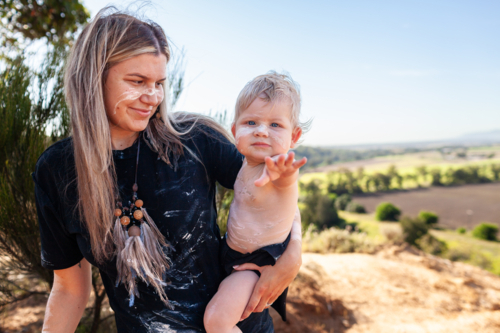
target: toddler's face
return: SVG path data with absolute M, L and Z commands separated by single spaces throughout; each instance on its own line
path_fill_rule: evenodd
M 242 112 L 232 127 L 232 132 L 235 138 L 237 148 L 249 161 L 257 163 L 263 163 L 266 156 L 272 156 L 280 154 L 286 154 L 290 148 L 292 148 L 300 137 L 302 132 L 300 128 L 295 128 L 291 121 L 291 106 L 284 102 L 268 102 L 260 98 L 256 98 L 248 108 Z

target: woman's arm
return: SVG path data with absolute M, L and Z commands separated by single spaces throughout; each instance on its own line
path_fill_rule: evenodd
M 60 332 L 74 332 L 76 329 L 88 301 L 92 285 L 91 266 L 86 259 L 82 259 L 80 263 L 69 268 L 54 271 L 54 284 L 50 294 L 46 309 L 43 328 L 43 332 L 59 333 Z
M 235 268 L 235 270 L 256 270 L 260 271 L 261 275 L 254 289 L 253 293 L 240 320 L 246 319 L 252 312 L 261 312 L 267 307 L 266 304 L 272 304 L 290 284 L 295 278 L 299 271 L 302 261 L 301 253 L 302 251 L 302 237 L 300 212 L 297 207 L 297 212 L 292 227 L 291 234 L 291 238 L 286 250 L 278 260 L 274 266 L 266 266 L 260 267 L 254 264 L 250 263 L 243 264 Z

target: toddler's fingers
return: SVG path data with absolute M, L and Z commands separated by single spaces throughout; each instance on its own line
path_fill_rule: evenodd
M 296 161 L 293 163 L 293 167 L 297 169 L 301 167 L 306 164 L 307 160 L 306 156 L 305 158 L 304 156 L 301 160 L 297 161 Z
M 254 185 L 257 187 L 261 187 L 267 184 L 270 180 L 270 178 L 265 169 L 261 177 L 254 182 Z
M 278 168 L 283 168 L 285 166 L 285 162 L 287 158 L 287 156 L 283 154 L 282 154 L 278 156 L 276 163 Z
M 295 156 L 294 152 L 289 152 L 286 159 L 285 164 L 285 165 L 287 168 L 291 166 L 292 166 L 292 165 L 294 161 L 294 156 Z

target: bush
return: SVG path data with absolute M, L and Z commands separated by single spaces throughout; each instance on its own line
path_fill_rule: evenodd
M 335 201 L 335 208 L 338 210 L 342 210 L 342 211 L 346 210 L 347 205 L 351 202 L 352 199 L 350 195 L 348 194 L 341 194 Z
M 366 210 L 364 206 L 358 203 L 352 201 L 348 203 L 345 210 L 349 212 L 362 214 L 366 213 Z
M 428 211 L 421 211 L 418 216 L 418 218 L 424 222 L 429 225 L 435 224 L 437 223 L 439 219 L 438 215 L 432 212 Z
M 303 252 L 328 253 L 350 253 L 354 252 L 359 253 L 373 253 L 376 249 L 376 244 L 370 239 L 369 239 L 365 233 L 350 233 L 346 230 L 341 230 L 336 228 L 332 228 L 318 232 L 316 228 L 309 226 L 303 237 Z
M 446 252 L 448 248 L 445 242 L 439 240 L 430 234 L 428 233 L 426 234 L 416 241 L 417 246 L 422 250 L 427 253 L 429 253 L 433 255 L 440 255 Z
M 401 213 L 400 209 L 388 202 L 383 202 L 377 206 L 375 215 L 375 219 L 379 221 L 398 221 L 399 217 Z
M 497 234 L 499 229 L 497 225 L 489 223 L 481 223 L 474 228 L 472 232 L 472 236 L 476 238 L 486 240 L 490 240 L 492 241 L 497 240 Z
M 404 217 L 400 222 L 402 229 L 403 233 L 404 241 L 412 245 L 418 246 L 416 241 L 422 237 L 427 234 L 429 227 L 426 223 L 417 218 L 418 219 L 413 219 L 408 217 Z
M 461 234 L 465 234 L 466 232 L 466 228 L 464 227 L 460 227 L 456 229 L 457 233 Z

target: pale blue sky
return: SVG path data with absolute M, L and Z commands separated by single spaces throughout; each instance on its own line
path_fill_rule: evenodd
M 389 1 L 315 1 L 253 0 L 249 1 L 155 0 L 143 13 L 161 25 L 175 46 L 186 50 L 186 80 L 189 84 L 176 109 L 204 113 L 226 110 L 232 113 L 237 95 L 247 81 L 270 70 L 288 71 L 301 86 L 303 119 L 314 118 L 312 129 L 305 137 L 304 145 L 334 145 L 443 139 L 467 133 L 500 128 L 500 1 L 493 0 Z M 101 1 L 83 0 L 93 15 L 107 3 Z

